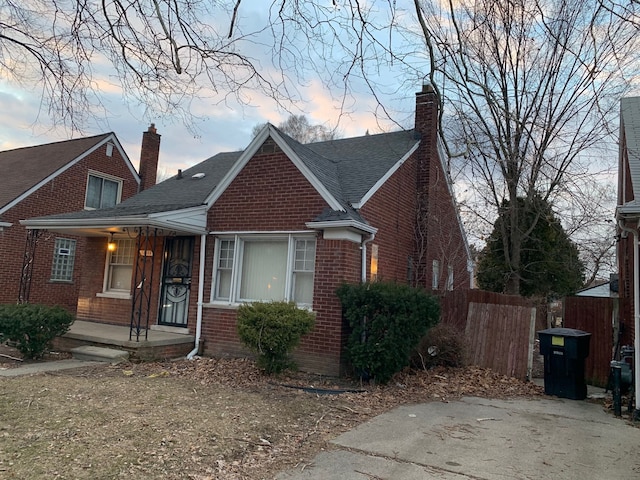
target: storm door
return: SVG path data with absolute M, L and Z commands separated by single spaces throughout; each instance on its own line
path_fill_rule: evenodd
M 168 326 L 187 327 L 189 297 L 191 285 L 192 265 L 194 237 L 171 237 L 165 239 L 164 263 L 161 290 L 159 324 Z

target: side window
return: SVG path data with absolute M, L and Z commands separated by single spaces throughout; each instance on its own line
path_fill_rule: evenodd
M 293 279 L 292 298 L 297 304 L 312 305 L 313 297 L 314 274 L 315 266 L 315 240 L 309 239 L 295 239 L 295 257 L 293 267 Z
M 454 270 L 453 266 L 449 265 L 448 266 L 447 277 L 446 290 L 451 291 L 453 290 L 454 282 Z
M 85 208 L 90 209 L 106 208 L 114 206 L 119 203 L 121 194 L 122 180 L 107 177 L 92 173 L 91 172 L 88 176 L 85 203 Z
M 218 267 L 216 279 L 215 294 L 215 298 L 226 300 L 230 300 L 231 282 L 234 256 L 235 240 L 220 240 L 219 245 L 219 250 Z
M 433 260 L 432 267 L 432 290 L 437 290 L 439 286 L 440 267 L 440 263 L 439 260 Z
M 63 238 L 56 238 L 54 248 L 52 264 L 51 277 L 51 281 L 69 282 L 73 280 L 73 272 L 75 259 L 76 245 L 76 240 Z

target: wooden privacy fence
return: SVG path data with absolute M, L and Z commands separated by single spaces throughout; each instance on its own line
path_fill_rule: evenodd
M 585 376 L 587 383 L 606 387 L 610 368 L 610 363 L 613 358 L 614 336 L 613 321 L 618 299 L 576 296 L 564 298 L 563 327 L 581 330 L 592 334 L 590 339 L 589 354 L 585 361 Z
M 524 380 L 531 379 L 534 351 L 535 333 L 538 327 L 544 328 L 544 308 L 539 308 L 535 301 L 520 297 L 476 290 L 446 292 L 441 297 L 441 322 L 454 326 L 464 335 L 469 347 L 469 359 L 472 364 L 493 370 L 499 373 Z

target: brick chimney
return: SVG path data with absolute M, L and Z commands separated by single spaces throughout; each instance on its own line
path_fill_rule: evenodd
M 415 134 L 422 140 L 419 149 L 418 182 L 419 191 L 424 191 L 429 184 L 429 174 L 431 161 L 437 158 L 438 121 L 439 103 L 437 95 L 432 85 L 427 83 L 422 85 L 422 90 L 416 93 L 415 127 Z
M 433 227 L 433 202 L 437 201 L 436 197 L 430 198 L 436 193 L 431 182 L 437 181 L 439 166 L 437 145 L 438 135 L 438 120 L 439 100 L 431 84 L 423 84 L 421 91 L 416 93 L 415 125 L 414 130 L 417 139 L 420 139 L 420 144 L 416 153 L 416 187 L 417 191 L 416 216 L 416 239 L 423 239 L 423 242 L 417 241 L 413 258 L 415 263 L 414 280 L 417 284 L 429 289 L 432 284 L 432 260 L 437 258 L 436 245 L 433 240 L 436 231 Z
M 160 140 L 161 136 L 158 134 L 154 124 L 152 122 L 147 131 L 143 133 L 142 144 L 141 148 L 139 172 L 141 178 L 140 191 L 145 190 L 156 184 L 160 144 Z

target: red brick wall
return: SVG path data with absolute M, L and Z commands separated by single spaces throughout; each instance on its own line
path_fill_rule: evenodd
M 443 290 L 446 284 L 448 266 L 452 266 L 454 271 L 454 289 L 470 289 L 470 274 L 468 270 L 468 259 L 465 239 L 453 199 L 448 188 L 446 176 L 439 158 L 436 156 L 432 158 L 430 169 L 429 200 L 428 220 L 427 273 L 425 287 L 430 290 L 432 283 L 432 260 L 440 260 L 440 272 L 438 290 Z
M 209 229 L 213 231 L 278 231 L 307 230 L 305 223 L 314 219 L 327 205 L 314 188 L 284 154 L 276 149 L 272 141 L 268 141 L 259 154 L 253 157 L 229 187 L 217 201 L 209 213 Z M 333 375 L 340 373 L 343 331 L 341 307 L 335 292 L 342 281 L 357 282 L 360 277 L 360 244 L 347 241 L 324 240 L 320 235 L 317 239 L 313 310 L 317 313 L 315 330 L 305 337 L 294 355 L 301 369 Z M 202 335 L 205 341 L 205 354 L 242 356 L 248 354 L 239 341 L 236 330 L 236 310 L 207 306 L 203 313 Z M 214 238 L 208 237 L 205 298 L 209 298 L 211 287 Z
M 370 273 L 372 245 L 378 245 L 378 281 L 395 281 L 405 283 L 409 282 L 409 265 L 415 249 L 414 231 L 417 196 L 415 191 L 416 185 L 416 158 L 412 157 L 403 164 L 371 198 L 361 209 L 362 214 L 378 231 L 373 242 L 367 244 L 367 280 L 372 278 Z
M 625 300 L 620 303 L 619 319 L 624 327 L 620 345 L 633 345 L 635 327 L 634 314 L 634 258 L 634 241 L 632 233 L 620 237 L 617 246 L 617 252 L 619 279 L 619 296 Z M 620 130 L 620 157 L 618 183 L 618 203 L 621 205 L 635 199 L 634 195 L 626 146 L 623 126 Z M 626 227 L 637 228 L 636 224 L 627 224 Z
M 416 93 L 416 105 L 415 128 L 421 135 L 421 144 L 414 154 L 417 159 L 417 182 L 419 210 L 417 214 L 418 224 L 416 228 L 415 275 L 415 282 L 430 290 L 432 286 L 433 260 L 438 260 L 440 264 L 440 272 L 437 290 L 442 290 L 446 285 L 448 266 L 452 266 L 454 271 L 454 288 L 470 289 L 470 275 L 467 264 L 468 258 L 463 230 L 458 218 L 454 200 L 448 186 L 447 179 L 438 151 L 438 132 L 437 128 L 439 105 L 437 97 L 431 86 L 424 86 L 422 92 Z
M 25 250 L 26 230 L 18 222 L 23 219 L 80 210 L 84 208 L 85 193 L 88 173 L 89 169 L 115 176 L 123 179 L 122 199 L 128 198 L 137 192 L 137 182 L 116 148 L 111 158 L 106 156 L 106 145 L 104 145 L 33 193 L 21 202 L 3 214 L 3 220 L 14 224 L 0 232 L 0 249 L 4 275 L 0 283 L 0 303 L 13 303 L 17 301 L 23 260 Z M 45 232 L 38 242 L 35 259 L 29 301 L 33 303 L 59 304 L 75 313 L 79 278 L 84 250 L 85 240 L 70 235 Z M 50 280 L 54 244 L 56 236 L 78 239 L 73 283 L 57 283 Z
M 107 240 L 103 238 L 89 238 L 82 266 L 82 281 L 79 291 L 77 315 L 78 319 L 119 325 L 130 326 L 131 320 L 133 299 L 124 299 L 98 296 L 103 290 L 103 284 L 107 251 Z M 158 304 L 160 291 L 158 287 L 162 278 L 162 268 L 164 245 L 164 237 L 157 237 L 154 249 L 143 244 L 143 248 L 155 251 L 152 257 L 146 257 L 149 262 L 153 261 L 153 277 L 151 277 L 151 264 L 147 264 L 145 271 L 148 281 L 152 282 L 151 299 L 149 310 L 149 325 L 157 324 L 158 312 Z M 140 282 L 133 278 L 136 269 L 135 262 L 133 268 L 131 291 L 133 297 L 134 287 Z M 195 325 L 195 309 L 191 305 L 194 321 Z M 190 300 L 196 295 L 193 291 Z M 146 317 L 143 316 L 142 322 L 146 322 Z
M 315 189 L 285 155 L 275 147 L 274 142 L 269 138 L 262 149 L 267 151 L 271 147 L 272 153 L 257 154 L 248 163 L 218 200 L 209 212 L 208 219 L 208 228 L 213 231 L 240 230 L 259 230 L 263 231 L 284 230 L 306 230 L 305 222 L 311 221 L 320 214 L 327 205 Z

